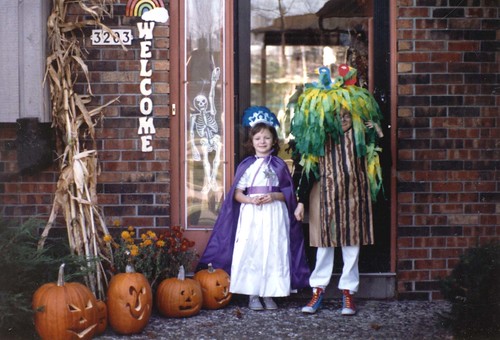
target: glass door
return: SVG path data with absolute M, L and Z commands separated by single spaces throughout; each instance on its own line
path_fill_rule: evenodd
M 238 52 L 237 75 L 244 75 L 236 79 L 239 114 L 235 119 L 239 122 L 244 108 L 253 105 L 261 105 L 269 107 L 277 116 L 280 122 L 281 156 L 288 163 L 292 174 L 295 170 L 290 148 L 294 138 L 290 133 L 290 126 L 294 113 L 294 105 L 306 84 L 318 81 L 318 67 L 323 66 L 329 67 L 333 78 L 338 75 L 339 64 L 348 64 L 357 69 L 358 85 L 369 89 L 378 98 L 382 111 L 386 111 L 388 80 L 388 51 L 374 51 L 375 42 L 383 49 L 388 43 L 388 28 L 384 31 L 382 26 L 387 24 L 388 20 L 384 22 L 384 15 L 388 15 L 388 6 L 385 1 L 367 0 L 311 0 L 307 1 L 289 0 L 251 0 L 248 5 L 240 4 L 238 10 Z M 373 272 L 389 271 L 390 259 L 390 224 L 389 215 L 390 204 L 387 200 L 375 206 L 376 246 L 365 247 L 360 262 L 361 270 Z M 389 175 L 386 175 L 385 192 L 389 193 Z M 244 151 L 238 148 L 238 155 L 240 159 L 244 156 Z M 390 170 L 390 160 L 386 160 L 385 169 Z M 391 154 L 388 147 L 383 153 L 387 156 Z M 386 122 L 390 121 L 388 112 L 384 112 L 387 116 Z M 389 137 L 385 142 L 389 145 Z
M 233 148 L 231 143 L 232 105 L 232 91 L 228 83 L 232 73 L 231 62 L 227 55 L 231 48 L 227 34 L 231 16 L 231 3 L 224 0 L 188 0 L 179 2 L 171 2 L 171 10 L 173 17 L 171 46 L 172 84 L 172 153 L 172 224 L 179 224 L 187 230 L 212 229 L 225 193 L 231 165 L 227 160 L 227 156 Z

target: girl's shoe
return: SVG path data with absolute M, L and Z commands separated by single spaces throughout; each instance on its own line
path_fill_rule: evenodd
M 263 299 L 265 307 L 265 309 L 269 310 L 273 310 L 278 309 L 278 307 L 277 305 L 271 297 L 264 297 Z
M 257 311 L 265 309 L 264 308 L 260 301 L 259 296 L 257 296 L 253 295 L 249 297 L 249 309 Z

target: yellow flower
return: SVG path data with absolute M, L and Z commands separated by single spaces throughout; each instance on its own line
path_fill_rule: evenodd
M 132 232 L 133 230 L 134 232 L 134 227 L 133 226 L 129 226 L 128 229 L 128 231 Z
M 149 230 L 147 233 L 150 238 L 152 239 L 156 239 L 157 237 L 155 232 Z
M 132 256 L 137 256 L 139 253 L 139 249 L 137 245 L 131 245 L 130 248 L 129 247 Z
M 158 247 L 162 247 L 165 246 L 165 242 L 163 240 L 159 240 L 156 242 L 156 246 Z
M 111 235 L 110 234 L 106 234 L 103 238 L 104 242 L 109 243 L 113 240 Z
M 147 239 L 145 240 L 143 241 L 145 242 L 140 243 L 144 246 L 142 247 L 146 247 L 152 245 L 153 243 L 151 239 Z
M 131 238 L 131 235 L 129 231 L 123 231 L 121 234 L 122 239 L 127 240 Z
M 143 233 L 142 235 L 141 233 L 141 238 L 142 240 L 146 240 L 147 239 L 147 235 Z
M 122 223 L 118 220 L 114 220 L 113 222 L 113 226 L 115 227 L 119 227 L 121 224 Z

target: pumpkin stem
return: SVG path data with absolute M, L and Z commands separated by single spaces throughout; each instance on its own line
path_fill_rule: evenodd
M 178 278 L 178 279 L 183 281 L 184 279 L 185 281 L 185 270 L 183 265 L 181 265 L 179 269 Z
M 128 263 L 126 266 L 125 271 L 127 273 L 134 273 L 136 272 L 134 267 L 132 263 Z
M 215 268 L 214 270 L 212 263 L 209 263 L 208 266 L 208 271 L 209 273 L 213 273 L 215 272 Z
M 65 263 L 62 263 L 59 268 L 57 284 L 57 286 L 61 287 L 64 286 L 65 283 L 64 278 L 64 271 Z

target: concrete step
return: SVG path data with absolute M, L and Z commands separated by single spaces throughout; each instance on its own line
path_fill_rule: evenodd
M 396 297 L 396 273 L 360 273 L 360 285 L 359 290 L 356 294 L 356 298 L 371 299 L 392 299 Z M 341 298 L 341 292 L 338 288 L 338 282 L 340 278 L 340 274 L 332 274 L 332 278 L 325 292 L 325 298 Z M 304 298 L 310 298 L 311 291 L 307 289 L 299 293 L 299 295 L 303 295 Z

